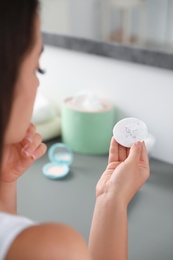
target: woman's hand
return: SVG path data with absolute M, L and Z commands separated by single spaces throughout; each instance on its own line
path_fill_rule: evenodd
M 98 197 L 103 194 L 106 194 L 115 199 L 123 203 L 127 206 L 132 198 L 135 194 L 141 187 L 149 177 L 150 172 L 147 151 L 144 143 L 138 142 L 133 145 L 131 149 L 123 147 L 117 143 L 112 136 L 109 153 L 108 165 L 105 171 L 98 182 L 96 189 L 96 196 Z
M 3 152 L 2 171 L 0 177 L 0 181 L 6 182 L 7 183 L 11 183 L 17 181 L 17 180 L 34 162 L 37 159 L 44 155 L 47 149 L 45 144 L 41 142 L 42 140 L 41 135 L 37 133 L 36 134 L 36 129 L 34 125 L 32 124 L 31 123 L 24 138 L 20 143 L 8 145 L 5 145 Z

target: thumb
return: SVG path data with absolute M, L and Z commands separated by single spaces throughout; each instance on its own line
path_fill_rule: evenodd
M 133 144 L 130 150 L 129 157 L 128 155 L 127 161 L 130 162 L 135 162 L 133 161 L 139 162 L 141 156 L 142 150 L 143 145 L 142 144 L 141 142 L 137 142 Z

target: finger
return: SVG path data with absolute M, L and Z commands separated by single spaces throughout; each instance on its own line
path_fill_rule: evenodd
M 42 143 L 41 143 L 34 152 L 33 154 L 32 154 L 28 157 L 27 158 L 23 157 L 23 162 L 25 163 L 25 167 L 28 168 L 32 163 L 33 165 L 33 162 L 41 157 L 46 153 L 47 149 L 47 148 L 46 144 Z
M 142 149 L 141 158 L 140 157 L 141 161 L 142 161 L 147 165 L 149 165 L 148 153 L 146 147 L 145 143 L 143 141 L 142 145 Z
M 126 161 L 129 162 L 139 162 L 140 160 L 141 155 L 143 148 L 143 146 L 141 142 L 137 142 L 133 144 L 130 150 L 130 151 L 129 155 Z
M 42 141 L 42 136 L 40 134 L 36 133 L 33 138 L 33 139 L 32 143 L 28 144 L 27 144 L 23 147 L 22 151 L 25 157 L 30 157 L 41 143 Z
M 43 143 L 41 143 L 34 152 L 31 156 L 31 158 L 32 156 L 35 160 L 40 158 L 41 157 L 45 154 L 47 150 L 47 146 Z
M 113 136 L 110 143 L 110 144 L 109 152 L 108 163 L 110 163 L 118 161 L 118 144 L 114 138 Z
M 128 157 L 130 152 L 130 148 L 127 148 L 126 151 L 126 156 Z
M 126 149 L 127 151 L 126 147 L 121 146 L 123 145 L 119 145 L 118 150 L 118 160 L 120 161 L 124 161 L 127 157 L 127 152 Z
M 23 145 L 27 144 L 28 143 L 32 143 L 34 136 L 36 132 L 36 128 L 34 124 L 30 123 L 29 127 L 28 128 L 25 136 L 23 140 L 22 141 Z

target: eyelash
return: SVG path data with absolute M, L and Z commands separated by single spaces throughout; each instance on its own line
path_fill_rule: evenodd
M 41 74 L 45 74 L 45 70 L 40 68 L 40 66 L 37 70 L 37 72 Z

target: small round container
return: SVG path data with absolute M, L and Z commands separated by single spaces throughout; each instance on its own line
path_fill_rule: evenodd
M 109 150 L 110 141 L 112 136 L 112 129 L 114 125 L 116 115 L 116 111 L 113 105 L 106 101 L 102 101 L 103 109 L 98 111 L 89 111 L 79 110 L 71 105 L 71 98 L 67 98 L 63 103 L 62 108 L 62 138 L 64 143 L 70 146 L 73 151 L 79 153 L 85 154 L 96 155 L 107 154 Z
M 59 179 L 63 178 L 67 175 L 69 174 L 70 168 L 71 167 L 69 167 L 73 160 L 73 154 L 70 148 L 66 145 L 62 143 L 55 143 L 50 147 L 48 151 L 48 155 L 49 159 L 51 162 L 46 164 L 43 168 L 42 170 L 44 175 L 48 178 L 51 179 Z

